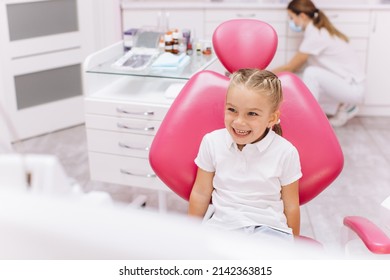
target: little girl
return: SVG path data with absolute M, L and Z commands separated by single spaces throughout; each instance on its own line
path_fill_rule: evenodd
M 189 199 L 189 215 L 203 217 L 207 210 L 211 201 L 214 208 L 214 212 L 211 218 L 204 221 L 205 224 L 224 230 L 233 230 L 254 233 L 264 233 L 292 240 L 292 235 L 299 235 L 300 227 L 300 216 L 298 186 L 298 180 L 302 176 L 298 152 L 292 144 L 282 137 L 279 122 L 280 113 L 279 108 L 283 98 L 282 93 L 281 83 L 277 76 L 268 71 L 255 69 L 242 69 L 232 74 L 226 97 L 226 107 L 224 120 L 225 128 L 206 134 L 203 139 L 195 162 L 198 167 L 196 179 Z

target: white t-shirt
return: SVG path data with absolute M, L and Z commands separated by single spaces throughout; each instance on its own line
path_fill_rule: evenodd
M 328 31 L 324 28 L 319 29 L 312 24 L 314 23 L 309 23 L 306 27 L 303 39 L 299 48 L 299 51 L 310 55 L 308 63 L 310 65 L 314 65 L 322 67 L 338 75 L 349 82 L 354 81 L 357 83 L 361 83 L 365 78 L 363 67 L 359 64 L 359 60 L 355 52 L 349 44 L 336 36 L 331 36 Z
M 212 194 L 212 203 L 216 209 L 213 215 L 205 224 L 228 230 L 234 230 L 249 226 L 255 226 L 266 225 L 289 233 L 293 232 L 287 225 L 287 221 L 283 212 L 284 208 L 281 198 L 281 187 L 294 182 L 302 176 L 298 152 L 292 144 L 282 137 L 271 131 L 259 142 L 252 144 L 247 144 L 241 152 L 226 129 L 220 129 L 205 135 L 203 139 L 195 162 L 198 167 L 208 172 L 216 172 L 213 181 L 214 190 Z

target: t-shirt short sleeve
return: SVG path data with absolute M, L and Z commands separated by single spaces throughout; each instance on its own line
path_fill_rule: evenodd
M 281 185 L 284 186 L 288 185 L 296 181 L 302 177 L 301 167 L 300 162 L 299 155 L 297 149 L 293 146 L 289 153 L 286 154 L 286 157 L 283 164 L 284 165 L 283 172 L 280 178 Z
M 206 134 L 203 138 L 201 142 L 197 157 L 194 159 L 196 165 L 200 168 L 208 172 L 215 172 L 215 166 L 213 158 L 214 150 L 212 147 L 211 139 L 209 134 Z

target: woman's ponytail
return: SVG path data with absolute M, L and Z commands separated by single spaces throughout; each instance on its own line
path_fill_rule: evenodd
M 327 29 L 330 35 L 338 37 L 346 42 L 349 42 L 349 38 L 344 34 L 340 31 L 333 25 L 325 14 L 325 13 L 318 9 L 316 9 L 316 12 L 313 17 L 313 24 L 319 29 L 323 28 Z

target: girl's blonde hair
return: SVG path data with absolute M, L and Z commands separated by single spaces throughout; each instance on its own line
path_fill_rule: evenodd
M 275 74 L 269 71 L 251 68 L 245 68 L 237 71 L 232 74 L 230 78 L 230 83 L 228 88 L 228 92 L 232 87 L 243 86 L 248 89 L 259 93 L 267 97 L 270 102 L 272 111 L 278 110 L 283 99 L 282 89 L 281 82 Z M 282 130 L 279 123 L 274 125 L 272 129 L 278 134 L 282 136 Z
M 328 18 L 321 10 L 317 9 L 313 2 L 310 0 L 292 0 L 288 5 L 287 9 L 297 15 L 303 13 L 313 20 L 313 24 L 319 29 L 324 28 L 328 31 L 331 36 L 336 36 L 348 43 L 349 39 L 346 35 L 341 32 L 332 24 Z

